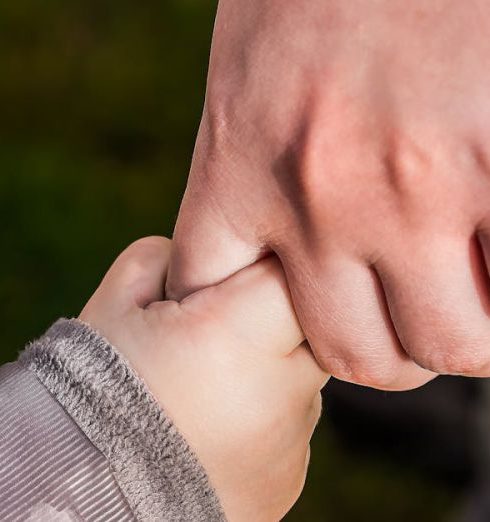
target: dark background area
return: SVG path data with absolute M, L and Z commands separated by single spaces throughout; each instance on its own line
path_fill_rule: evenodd
M 134 239 L 151 234 L 171 235 L 185 183 L 203 101 L 208 56 L 216 2 L 208 0 L 145 0 L 140 2 L 95 0 L 8 0 L 0 3 L 0 211 L 2 252 L 0 258 L 0 363 L 13 359 L 27 341 L 42 333 L 58 316 L 76 316 L 115 256 Z M 483 422 L 485 415 L 484 385 L 473 381 L 442 379 L 416 392 L 392 395 L 333 382 L 326 389 L 324 418 L 314 439 L 311 470 L 304 496 L 286 520 L 311 522 L 332 520 L 346 522 L 490 520 L 486 518 L 462 518 L 472 488 L 486 481 Z

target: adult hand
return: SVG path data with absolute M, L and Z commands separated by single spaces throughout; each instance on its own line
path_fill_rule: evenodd
M 321 411 L 321 390 L 328 377 L 319 367 L 307 346 L 303 345 L 304 336 L 295 316 L 283 272 L 276 259 L 268 259 L 244 270 L 218 286 L 204 289 L 182 302 L 162 301 L 171 243 L 163 238 L 146 238 L 132 245 L 121 255 L 79 317 L 102 333 L 125 357 L 144 381 L 196 453 L 220 499 L 228 520 L 235 522 L 248 521 L 268 522 L 282 519 L 297 499 L 303 487 L 309 459 L 309 442 Z
M 423 384 L 438 373 L 490 376 L 490 331 L 487 271 L 481 248 L 487 252 L 490 209 L 490 96 L 490 5 L 482 0 L 412 0 L 379 0 L 374 2 L 330 0 L 221 0 L 215 29 L 206 102 L 188 187 L 175 231 L 175 246 L 167 288 L 172 298 L 181 298 L 200 287 L 218 282 L 272 250 L 282 261 L 299 319 L 316 356 L 325 369 L 341 379 L 385 389 L 406 389 Z

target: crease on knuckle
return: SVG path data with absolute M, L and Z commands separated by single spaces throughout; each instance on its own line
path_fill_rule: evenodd
M 469 343 L 464 341 L 451 340 L 449 341 L 436 343 L 432 342 L 421 343 L 411 349 L 410 352 L 412 358 L 416 364 L 425 369 L 444 375 L 456 375 L 477 376 L 483 373 L 488 364 L 481 347 L 480 343 L 474 342 Z
M 388 389 L 392 387 L 397 377 L 397 370 L 394 364 L 388 361 L 383 361 L 363 360 L 360 356 L 358 361 L 349 360 L 338 356 L 329 355 L 320 357 L 320 364 L 328 373 L 341 380 L 352 382 L 361 385 L 374 388 L 384 389 Z M 359 349 L 356 353 L 363 353 Z

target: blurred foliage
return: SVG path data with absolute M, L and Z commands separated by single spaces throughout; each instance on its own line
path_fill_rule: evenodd
M 94 1 L 20 0 L 0 3 L 0 211 L 3 251 L 0 274 L 2 328 L 0 332 L 1 360 L 11 359 L 27 338 L 40 333 L 56 316 L 76 314 L 116 254 L 135 238 L 150 234 L 170 234 L 184 187 L 203 98 L 215 4 L 211 1 Z
M 115 256 L 134 239 L 148 234 L 171 234 L 187 174 L 204 95 L 208 55 L 216 1 L 206 0 L 144 0 L 140 2 L 99 0 L 20 0 L 0 2 L 0 207 L 2 254 L 0 261 L 0 363 L 14 358 L 26 341 L 40 334 L 57 316 L 76 316 Z M 360 460 L 337 444 L 324 425 L 315 438 L 311 475 L 303 498 L 288 517 L 289 521 L 441 521 L 449 504 L 448 492 L 409 471 L 384 462 Z

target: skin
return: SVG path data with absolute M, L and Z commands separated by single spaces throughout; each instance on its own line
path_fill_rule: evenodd
M 211 57 L 206 101 L 187 190 L 177 223 L 167 290 L 177 300 L 203 286 L 216 283 L 272 251 L 281 259 L 300 322 L 316 357 L 325 370 L 343 380 L 389 390 L 416 388 L 440 373 L 490 377 L 490 335 L 488 277 L 485 256 L 490 259 L 490 97 L 490 7 L 484 0 L 413 0 L 342 1 L 328 0 L 222 0 L 219 4 Z
M 219 497 L 228 520 L 235 522 L 261 521 L 268 522 L 280 520 L 296 501 L 303 487 L 310 454 L 309 443 L 321 411 L 321 389 L 328 379 L 303 341 L 304 337 L 294 312 L 284 276 L 277 259 L 268 259 L 246 269 L 219 285 L 201 290 L 180 303 L 164 300 L 163 292 L 170 255 L 171 241 L 156 237 L 141 240 L 130 247 L 119 257 L 79 317 L 102 333 L 131 364 L 195 451 Z

